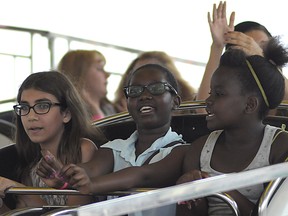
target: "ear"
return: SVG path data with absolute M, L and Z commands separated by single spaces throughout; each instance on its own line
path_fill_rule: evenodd
M 173 105 L 172 110 L 174 110 L 178 108 L 180 106 L 181 102 L 181 97 L 178 95 L 174 97 L 173 100 Z
M 245 112 L 248 113 L 252 113 L 256 111 L 257 111 L 257 110 L 259 106 L 259 102 L 257 97 L 255 96 L 249 96 L 247 99 L 246 103 Z
M 71 114 L 70 110 L 66 109 L 63 113 L 63 121 L 64 123 L 68 123 L 71 119 Z

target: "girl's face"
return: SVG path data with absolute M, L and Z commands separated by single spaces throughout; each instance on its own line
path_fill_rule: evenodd
M 206 108 L 208 115 L 206 118 L 207 122 L 207 127 L 212 130 L 224 129 L 231 128 L 239 126 L 245 110 L 246 106 L 247 95 L 244 95 L 241 91 L 241 83 L 233 72 L 234 68 L 224 67 L 219 67 L 215 72 L 212 77 L 210 85 L 210 96 L 206 100 L 207 108 Z
M 47 147 L 52 145 L 54 146 L 58 146 L 62 135 L 64 131 L 64 124 L 70 121 L 71 117 L 70 112 L 66 111 L 62 112 L 60 111 L 61 107 L 57 105 L 52 105 L 48 113 L 44 114 L 38 114 L 31 108 L 29 113 L 25 116 L 21 116 L 21 119 L 24 129 L 31 140 L 31 141 L 35 143 L 39 143 L 43 147 Z M 35 105 L 35 104 L 43 102 L 55 103 L 59 103 L 59 102 L 54 95 L 41 91 L 33 89 L 27 89 L 22 92 L 21 97 L 19 104 L 24 105 L 28 105 L 31 107 Z
M 105 62 L 101 61 L 95 55 L 95 58 L 93 62 L 90 66 L 87 72 L 85 80 L 85 84 L 84 88 L 87 93 L 90 94 L 90 97 L 99 99 L 99 100 L 105 97 L 107 93 L 107 79 L 109 76 L 109 74 L 105 72 L 104 68 L 105 64 Z
M 127 104 L 128 110 L 131 115 L 135 121 L 138 129 L 154 129 L 159 128 L 165 126 L 170 126 L 171 110 L 177 106 L 178 106 L 180 102 L 178 97 L 171 93 L 171 91 L 167 90 L 162 94 L 154 95 L 147 90 L 145 87 L 144 90 L 138 97 L 128 97 Z M 168 83 L 166 79 L 165 74 L 158 69 L 144 68 L 135 73 L 130 82 L 128 86 L 144 86 L 161 82 Z

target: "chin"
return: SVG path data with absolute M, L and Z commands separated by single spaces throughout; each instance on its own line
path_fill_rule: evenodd
M 219 130 L 223 128 L 219 125 L 211 122 L 207 122 L 207 128 L 212 131 L 217 130 Z

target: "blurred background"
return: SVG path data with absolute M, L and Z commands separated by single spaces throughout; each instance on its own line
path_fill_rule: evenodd
M 218 5 L 219 1 L 205 0 L 200 1 L 188 0 L 101 0 L 52 0 L 48 1 L 30 0 L 11 0 L 2 2 L 0 17 L 0 72 L 1 76 L 0 83 L 1 88 L 0 95 L 0 111 L 10 109 L 15 102 L 15 98 L 20 84 L 30 73 L 52 69 L 55 69 L 60 59 L 70 49 L 95 49 L 103 53 L 107 61 L 105 68 L 111 75 L 108 81 L 108 98 L 113 101 L 115 92 L 122 75 L 131 61 L 141 52 L 154 50 L 163 51 L 172 56 L 183 77 L 195 88 L 199 87 L 210 50 L 211 38 L 207 18 L 207 11 L 212 12 L 213 2 Z M 288 44 L 288 28 L 286 27 L 287 11 L 284 0 L 265 1 L 261 0 L 227 0 L 227 18 L 232 11 L 236 12 L 235 24 L 249 20 L 258 22 L 267 27 L 271 34 L 281 36 L 283 44 Z M 283 71 L 287 77 L 287 67 Z

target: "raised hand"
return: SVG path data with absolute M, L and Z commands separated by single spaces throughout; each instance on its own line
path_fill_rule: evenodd
M 254 55 L 258 55 L 263 56 L 263 51 L 261 47 L 261 44 L 259 44 L 251 37 L 244 33 L 240 32 L 232 31 L 234 32 L 229 32 L 225 33 L 225 38 L 226 43 L 228 43 L 234 45 L 229 48 L 234 48 L 239 49 L 243 51 L 249 56 Z
M 225 33 L 235 30 L 234 29 L 235 12 L 232 12 L 230 16 L 229 24 L 227 23 L 226 12 L 226 2 L 225 0 L 223 4 L 221 0 L 217 8 L 215 3 L 214 5 L 213 3 L 213 12 L 212 14 L 213 18 L 211 20 L 210 12 L 208 12 L 208 21 L 213 41 L 214 45 L 220 46 L 224 48 L 226 42 L 224 37 Z

